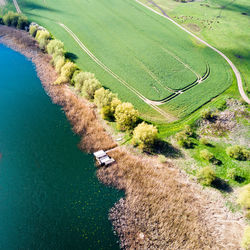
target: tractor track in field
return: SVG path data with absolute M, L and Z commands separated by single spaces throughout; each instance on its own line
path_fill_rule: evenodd
M 17 13 L 22 13 L 22 12 L 19 6 L 17 1 L 15 0 L 13 0 L 13 3 L 16 9 Z
M 67 31 L 78 44 L 84 52 L 88 54 L 91 58 L 94 61 L 104 70 L 112 76 L 118 81 L 126 87 L 132 92 L 135 94 L 142 100 L 152 108 L 155 110 L 168 120 L 171 121 L 177 120 L 175 119 L 177 118 L 169 114 L 163 110 L 156 106 L 161 104 L 163 103 L 158 104 L 158 102 L 152 101 L 148 99 L 144 96 L 138 91 L 124 80 L 117 75 L 104 64 L 89 51 L 88 49 L 81 41 L 67 26 L 62 23 L 58 23 L 61 27 Z
M 239 71 L 233 63 L 227 56 L 217 49 L 191 32 L 176 22 L 167 15 L 164 10 L 153 1 L 152 0 L 148 1 L 148 2 L 152 4 L 162 12 L 162 14 L 158 12 L 150 7 L 143 3 L 138 0 L 135 0 L 137 3 L 141 5 L 155 13 L 167 19 L 183 30 L 202 43 L 216 52 L 225 59 L 232 69 L 236 77 L 239 91 L 241 96 L 244 100 L 246 102 L 249 104 L 250 104 L 250 100 L 247 95 L 246 95 L 244 90 L 242 81 L 241 76 Z

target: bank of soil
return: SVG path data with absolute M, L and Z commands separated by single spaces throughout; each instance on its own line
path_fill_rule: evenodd
M 234 249 L 240 249 L 240 240 L 243 232 L 244 222 L 241 215 L 233 214 L 225 207 L 219 194 L 205 191 L 197 184 L 191 181 L 179 170 L 169 164 L 160 164 L 156 159 L 141 154 L 137 155 L 125 148 L 117 147 L 108 154 L 116 159 L 116 163 L 107 168 L 101 168 L 97 170 L 97 176 L 103 183 L 124 190 L 127 195 L 110 209 L 110 219 L 121 241 L 121 247 L 128 249 Z M 33 61 L 36 66 L 37 73 L 45 89 L 55 103 L 61 105 L 68 119 L 71 123 L 74 131 L 82 136 L 79 147 L 90 153 L 100 149 L 109 149 L 117 146 L 111 137 L 101 125 L 93 105 L 73 93 L 67 85 L 56 86 L 51 84 L 56 79 L 57 75 L 50 63 L 50 57 L 39 49 L 35 41 L 27 33 L 0 25 L 0 36 L 3 43 L 20 52 Z

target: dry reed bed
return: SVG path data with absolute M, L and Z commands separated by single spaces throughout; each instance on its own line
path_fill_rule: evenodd
M 119 147 L 110 152 L 110 155 L 116 159 L 117 163 L 107 168 L 100 168 L 97 172 L 98 178 L 104 183 L 125 190 L 126 198 L 119 201 L 110 211 L 110 219 L 121 240 L 121 247 L 128 249 L 240 249 L 239 242 L 242 232 L 242 223 L 237 223 L 237 219 L 217 203 L 211 200 L 211 196 L 204 193 L 196 184 L 188 182 L 186 178 L 181 175 L 179 171 L 167 165 L 159 164 L 155 159 L 144 156 L 135 156 L 126 150 Z M 56 79 L 57 75 L 51 65 L 49 56 L 43 53 L 38 49 L 35 41 L 25 32 L 6 27 L 0 25 L 0 35 L 3 42 L 12 48 L 22 53 L 35 63 L 38 75 L 44 87 L 54 102 L 62 106 L 75 132 L 82 136 L 80 147 L 89 153 L 96 150 L 113 148 L 116 144 L 103 128 L 93 108 L 90 104 L 79 98 L 66 86 L 55 86 L 50 84 Z

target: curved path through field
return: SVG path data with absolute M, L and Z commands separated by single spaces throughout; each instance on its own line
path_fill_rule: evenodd
M 220 51 L 203 40 L 189 31 L 185 28 L 180 25 L 168 16 L 157 4 L 152 1 L 148 1 L 156 7 L 162 12 L 162 14 L 151 8 L 138 0 L 135 0 L 136 2 L 150 10 L 155 13 L 167 19 L 189 34 L 208 47 L 212 49 L 224 58 L 228 63 L 232 69 L 236 77 L 237 81 L 238 87 L 240 94 L 244 100 L 245 101 L 249 104 L 250 104 L 250 100 L 244 91 L 241 76 L 237 68 L 236 67 L 229 58 Z

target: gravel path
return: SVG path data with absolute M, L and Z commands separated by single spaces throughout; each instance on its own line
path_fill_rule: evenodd
M 148 1 L 151 3 L 159 9 L 163 14 L 160 13 L 146 5 L 142 3 L 138 0 L 135 0 L 136 2 L 150 10 L 155 13 L 167 19 L 189 34 L 208 47 L 212 49 L 219 54 L 226 60 L 233 70 L 236 77 L 239 91 L 243 99 L 249 104 L 250 104 L 250 100 L 244 91 L 241 76 L 237 68 L 236 67 L 229 58 L 220 51 L 206 42 L 189 31 L 183 27 L 173 20 L 155 3 L 151 0 L 152 1 Z

